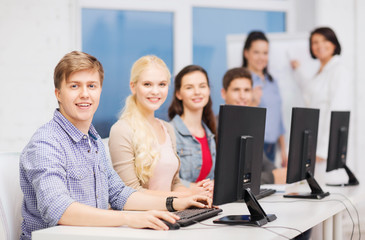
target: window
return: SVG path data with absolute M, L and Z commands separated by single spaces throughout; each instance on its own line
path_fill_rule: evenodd
M 219 105 L 223 103 L 220 94 L 222 77 L 226 70 L 226 34 L 246 33 L 251 30 L 258 29 L 267 32 L 282 32 L 286 31 L 288 13 L 292 8 L 290 1 L 261 1 L 245 2 L 212 0 L 208 2 L 198 0 L 181 2 L 180 0 L 151 0 L 141 3 L 141 1 L 114 1 L 80 0 L 81 20 L 81 49 L 86 52 L 98 58 L 103 64 L 105 73 L 105 79 L 99 107 L 94 117 L 93 123 L 102 138 L 108 137 L 110 128 L 117 120 L 125 99 L 130 94 L 129 85 L 129 79 L 130 69 L 134 61 L 143 55 L 154 54 L 163 59 L 169 68 L 173 76 L 187 64 L 198 64 L 205 68 L 209 75 L 212 87 L 213 110 L 217 113 Z M 168 99 L 156 113 L 157 117 L 167 120 L 167 110 L 171 100 L 173 89 L 171 84 Z
M 117 120 L 126 98 L 130 93 L 129 84 L 130 70 L 134 62 L 139 58 L 145 55 L 153 54 L 163 59 L 171 71 L 173 64 L 173 35 L 172 31 L 173 19 L 173 13 L 166 12 L 130 11 L 95 9 L 90 9 L 84 8 L 82 11 L 82 50 L 98 58 L 103 65 L 105 74 L 99 108 L 94 116 L 93 123 L 102 138 L 108 137 L 110 128 Z M 159 117 L 166 119 L 168 104 L 170 101 L 170 95 L 165 104 L 155 113 Z

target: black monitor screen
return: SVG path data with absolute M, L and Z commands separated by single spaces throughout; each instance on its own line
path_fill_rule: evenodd
M 306 179 L 312 192 L 308 194 L 300 194 L 296 193 L 285 195 L 283 197 L 312 198 L 320 199 L 330 194 L 324 193 L 314 178 L 314 173 L 316 157 L 317 139 L 319 116 L 319 109 L 299 108 L 292 108 L 292 114 L 290 136 L 288 161 L 287 176 L 286 183 L 293 183 Z
M 344 168 L 348 175 L 349 179 L 348 183 L 340 184 L 326 184 L 332 186 L 349 186 L 358 185 L 359 183 L 355 176 L 347 166 L 346 164 L 349 129 L 350 113 L 349 111 L 331 111 L 331 122 L 330 127 L 329 146 L 328 151 L 327 166 L 326 171 L 328 172 L 340 168 Z
M 293 108 L 292 111 L 291 129 L 290 134 L 289 151 L 288 160 L 287 179 L 287 183 L 291 183 L 300 181 L 306 179 L 306 173 L 309 171 L 314 174 L 315 161 L 316 159 L 317 135 L 318 129 L 319 113 L 319 109 L 297 108 Z
M 334 110 L 331 114 L 330 135 L 329 142 L 328 155 L 326 172 L 331 171 L 336 169 L 341 168 L 346 164 L 347 150 L 348 133 L 349 127 L 350 112 L 334 112 Z
M 242 199 L 242 192 L 243 188 L 250 188 L 255 195 L 259 193 L 263 152 L 266 113 L 266 109 L 249 107 L 226 105 L 220 106 L 218 132 L 217 154 L 216 158 L 215 177 L 215 182 L 213 202 L 216 205 L 232 202 Z M 248 159 L 244 159 L 246 154 Z
M 262 162 L 266 114 L 266 109 L 250 107 L 226 105 L 220 106 L 218 130 L 217 159 L 216 158 L 215 177 L 213 200 L 213 204 L 216 205 L 233 202 L 243 199 L 251 215 L 233 215 L 224 217 L 213 221 L 215 223 L 250 225 L 254 224 L 260 226 L 276 219 L 276 216 L 272 214 L 266 214 L 258 202 L 254 195 L 259 193 Z

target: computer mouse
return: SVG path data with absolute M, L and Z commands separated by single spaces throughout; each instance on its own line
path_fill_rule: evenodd
M 180 226 L 177 222 L 173 223 L 167 221 L 162 219 L 160 219 L 162 222 L 166 224 L 169 228 L 169 230 L 176 230 L 180 228 Z

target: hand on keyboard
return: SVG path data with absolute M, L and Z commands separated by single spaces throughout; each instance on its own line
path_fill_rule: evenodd
M 172 225 L 176 223 L 176 222 L 180 217 L 172 213 L 166 211 L 162 211 L 150 210 L 151 211 L 139 212 L 124 212 L 123 210 L 123 214 L 125 217 L 126 221 L 126 225 L 133 228 L 149 228 L 157 230 L 167 230 L 171 228 L 164 223 L 169 222 L 168 225 Z
M 162 222 L 167 226 L 169 230 L 176 230 L 180 228 L 180 226 L 178 222 L 172 223 L 161 219 Z
M 191 183 L 190 186 L 190 190 L 193 194 L 193 195 L 197 194 L 199 195 L 203 195 L 207 196 L 211 198 L 213 197 L 214 181 L 209 179 L 205 179 L 197 183 Z
M 178 211 L 181 210 L 183 210 L 191 207 L 202 208 L 211 208 L 212 206 L 212 200 L 210 197 L 201 195 L 195 195 L 191 196 L 182 198 L 175 198 L 173 202 L 173 208 Z

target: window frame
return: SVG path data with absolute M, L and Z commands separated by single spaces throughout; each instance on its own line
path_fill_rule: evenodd
M 230 9 L 251 10 L 274 11 L 280 11 L 285 13 L 286 17 L 286 24 L 285 28 L 287 33 L 293 32 L 295 28 L 294 24 L 295 20 L 294 16 L 295 10 L 294 2 L 290 0 L 227 0 L 223 1 L 219 0 L 140 0 L 106 0 L 102 1 L 98 0 L 78 0 L 74 6 L 75 8 L 76 25 L 72 27 L 75 34 L 75 44 L 78 49 L 82 49 L 81 20 L 81 13 L 83 8 L 107 9 L 116 10 L 156 11 L 157 12 L 173 12 L 173 72 L 177 72 L 185 66 L 193 63 L 193 28 L 192 24 L 193 20 L 193 8 L 197 7 Z

